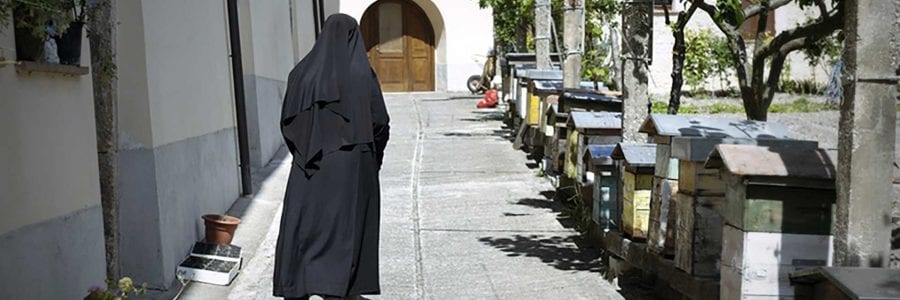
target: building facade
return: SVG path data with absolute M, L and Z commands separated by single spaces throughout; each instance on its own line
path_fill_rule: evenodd
M 370 56 L 387 92 L 464 90 L 466 77 L 482 72 L 474 57 L 484 55 L 492 43 L 492 11 L 479 9 L 476 1 L 434 0 L 359 0 L 337 1 L 309 0 L 237 0 L 242 82 L 234 82 L 227 0 L 186 1 L 166 0 L 135 1 L 113 1 L 113 13 L 118 23 L 115 31 L 118 155 L 116 185 L 118 192 L 118 248 L 120 273 L 159 291 L 177 287 L 175 268 L 187 255 L 193 243 L 204 238 L 203 214 L 226 212 L 242 194 L 240 165 L 264 167 L 282 145 L 279 123 L 288 72 L 314 45 L 317 32 L 328 15 L 341 12 L 361 20 Z M 95 117 L 89 40 L 83 35 L 81 68 L 41 63 L 36 71 L 17 63 L 14 31 L 0 29 L 0 157 L 4 158 L 0 172 L 0 212 L 0 299 L 81 299 L 92 285 L 102 286 L 106 275 L 106 264 Z M 243 84 L 249 161 L 241 161 L 235 84 Z M 13 20 L 0 20 L 4 28 L 12 28 Z

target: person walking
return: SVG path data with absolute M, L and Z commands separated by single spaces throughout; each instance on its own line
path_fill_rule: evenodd
M 389 135 L 389 119 L 378 80 L 369 63 L 357 21 L 348 15 L 336 14 L 327 19 L 313 48 L 290 72 L 282 110 L 281 128 L 284 139 L 293 157 L 293 161 L 287 185 L 275 254 L 273 295 L 290 299 L 307 299 L 318 296 L 325 299 L 356 297 L 362 294 L 380 294 L 378 263 L 380 209 L 379 172 Z

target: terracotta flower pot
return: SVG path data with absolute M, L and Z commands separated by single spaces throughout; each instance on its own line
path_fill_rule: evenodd
M 202 215 L 205 225 L 205 238 L 207 243 L 225 245 L 230 244 L 233 238 L 235 230 L 240 222 L 240 219 L 231 216 L 215 214 Z

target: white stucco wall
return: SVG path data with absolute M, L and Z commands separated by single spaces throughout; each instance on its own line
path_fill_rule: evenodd
M 293 66 L 293 51 L 291 44 L 290 6 L 287 0 L 266 0 L 264 1 L 251 1 L 249 8 L 250 28 L 241 28 L 242 32 L 251 29 L 251 39 L 242 41 L 243 45 L 249 44 L 253 47 L 252 56 L 243 55 L 245 61 L 251 58 L 252 62 L 251 68 L 247 68 L 245 63 L 244 75 L 250 74 L 284 81 Z M 303 5 L 310 1 L 296 1 L 295 5 Z M 243 14 L 247 14 L 247 11 L 239 11 Z
M 493 22 L 491 9 L 479 9 L 477 1 L 441 0 L 412 0 L 420 6 L 428 17 L 435 32 L 436 47 L 435 54 L 435 90 L 466 91 L 465 82 L 468 77 L 476 74 L 480 75 L 482 67 L 474 58 L 480 56 L 482 61 L 489 48 L 493 47 Z M 371 0 L 342 0 L 338 10 L 359 20 L 367 8 L 377 1 Z
M 66 76 L 44 73 L 18 74 L 14 65 L 0 66 L 0 136 L 4 137 L 0 145 L 0 155 L 3 159 L 0 169 L 0 211 L 5 212 L 0 220 L 0 235 L 24 226 L 67 215 L 86 208 L 100 205 L 100 198 L 93 97 L 91 76 Z M 15 45 L 11 24 L 5 26 L 0 32 L 0 56 L 7 60 L 15 60 Z M 90 64 L 88 43 L 85 38 L 82 43 L 82 64 Z
M 653 60 L 650 70 L 651 75 L 649 84 L 650 94 L 667 94 L 671 87 L 672 55 L 672 48 L 675 44 L 671 29 L 666 26 L 663 11 L 659 10 L 654 14 L 653 51 Z M 776 33 L 792 28 L 806 20 L 806 16 L 817 17 L 817 12 L 811 9 L 803 10 L 793 3 L 776 9 L 775 29 Z M 795 52 L 789 55 L 788 61 L 792 79 L 799 79 L 814 78 L 823 83 L 827 77 L 826 68 L 809 66 L 801 52 Z M 698 10 L 690 20 L 687 26 L 688 30 L 709 29 L 716 35 L 723 36 L 710 18 L 705 12 Z M 673 1 L 673 9 L 670 13 L 670 21 L 675 22 L 677 18 L 677 13 L 683 9 L 683 5 L 678 1 Z M 711 78 L 707 85 L 707 89 L 722 89 L 721 84 L 717 78 Z M 732 75 L 729 79 L 734 87 L 736 87 L 737 78 Z M 752 45 L 748 44 L 748 50 L 752 50 Z M 690 88 L 685 85 L 684 89 Z
M 227 23 L 224 2 L 163 0 L 143 1 L 143 24 L 146 61 L 148 93 L 152 123 L 152 146 L 162 145 L 192 137 L 200 136 L 235 126 L 233 104 Z
M 294 49 L 295 49 L 294 62 L 299 62 L 312 48 L 315 42 L 314 19 L 312 1 L 293 1 L 292 4 L 293 23 Z

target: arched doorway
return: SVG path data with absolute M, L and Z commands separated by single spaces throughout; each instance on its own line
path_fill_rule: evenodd
M 428 18 L 419 6 L 407 0 L 381 0 L 370 6 L 364 13 L 360 23 L 370 63 L 378 75 L 383 91 L 388 92 L 429 91 L 434 91 L 434 47 L 435 43 L 434 32 Z

